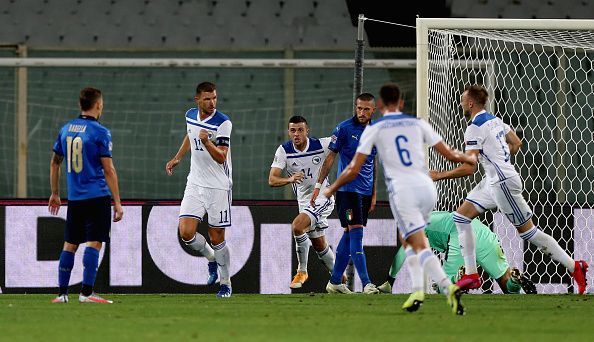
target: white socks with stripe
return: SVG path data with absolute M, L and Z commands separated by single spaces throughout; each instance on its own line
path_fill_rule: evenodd
M 417 254 L 416 254 L 413 249 L 410 245 L 405 248 L 406 258 L 405 262 L 408 268 L 411 279 L 411 292 L 420 291 L 424 290 L 424 273 Z
M 307 268 L 309 251 L 310 243 L 309 239 L 306 233 L 298 236 L 294 236 L 295 241 L 296 245 L 296 251 L 298 263 L 298 272 L 307 272 Z
M 213 246 L 215 259 L 217 263 L 220 276 L 220 284 L 231 285 L 229 269 L 230 265 L 230 254 L 229 249 L 226 245 L 226 241 L 220 242 L 220 244 Z
M 214 252 L 212 247 L 207 243 L 203 235 L 196 233 L 194 237 L 191 240 L 187 241 L 182 238 L 182 241 L 189 247 L 194 250 L 199 252 L 211 262 L 215 260 Z
M 475 236 L 471 226 L 471 219 L 468 218 L 456 212 L 453 215 L 453 219 L 457 228 L 461 252 L 465 262 L 466 274 L 472 274 L 477 273 L 476 252 L 476 245 Z
M 537 226 L 534 226 L 526 232 L 520 234 L 520 236 L 523 240 L 528 241 L 532 244 L 536 245 L 543 253 L 550 256 L 554 260 L 560 263 L 567 268 L 570 272 L 574 272 L 575 261 L 564 251 L 553 237 L 541 231 Z
M 323 251 L 319 252 L 316 251 L 318 257 L 321 261 L 327 270 L 331 273 L 333 269 L 335 260 L 335 256 L 332 250 L 329 246 L 328 243 Z
M 428 248 L 426 248 L 417 253 L 419 258 L 419 262 L 422 266 L 423 270 L 429 275 L 431 279 L 437 283 L 442 293 L 447 294 L 448 292 L 448 288 L 452 283 L 445 273 L 441 266 L 440 262 L 436 255 Z

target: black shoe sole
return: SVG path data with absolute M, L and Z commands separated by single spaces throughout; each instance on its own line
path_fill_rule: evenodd
M 421 301 L 415 300 L 412 306 L 405 309 L 407 312 L 411 312 L 411 313 L 416 311 L 422 306 L 423 302 L 424 301 Z

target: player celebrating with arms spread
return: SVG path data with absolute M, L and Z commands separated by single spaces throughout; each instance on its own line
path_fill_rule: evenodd
M 208 260 L 209 277 L 207 283 L 213 285 L 217 278 L 217 264 L 220 271 L 220 289 L 217 296 L 221 298 L 231 297 L 232 291 L 229 271 L 230 263 L 230 253 L 225 241 L 225 228 L 231 227 L 231 191 L 232 187 L 230 141 L 232 126 L 230 118 L 216 109 L 217 95 L 215 84 L 208 82 L 204 82 L 197 85 L 195 100 L 198 108 L 190 108 L 185 115 L 187 133 L 177 153 L 166 165 L 166 171 L 168 175 L 172 175 L 174 167 L 178 165 L 182 157 L 191 149 L 191 165 L 184 194 L 180 208 L 179 223 L 179 229 L 180 235 L 185 244 L 204 255 Z M 212 249 L 201 234 L 197 232 L 198 224 L 208 212 L 208 232 L 212 245 Z
M 325 230 L 328 226 L 328 217 L 334 209 L 334 198 L 321 198 L 316 202 L 316 206 L 311 206 L 309 202 L 315 187 L 328 187 L 328 179 L 324 179 L 323 184 L 316 184 L 317 175 L 325 157 L 329 152 L 330 138 L 308 138 L 309 128 L 306 119 L 301 116 L 294 116 L 289 119 L 288 130 L 290 140 L 278 147 L 270 171 L 268 183 L 272 187 L 278 187 L 291 184 L 298 201 L 299 213 L 292 223 L 292 228 L 296 245 L 296 251 L 298 263 L 297 273 L 290 285 L 291 288 L 301 288 L 308 277 L 307 268 L 310 240 L 319 258 L 327 269 L 332 272 L 334 264 L 334 254 L 325 240 Z M 285 178 L 281 176 L 282 169 L 286 169 L 289 177 Z
M 61 204 L 59 189 L 60 170 L 62 162 L 66 156 L 66 166 L 68 190 L 68 207 L 63 249 L 60 256 L 59 267 L 59 295 L 51 302 L 56 303 L 68 303 L 68 287 L 76 251 L 81 243 L 87 242 L 83 258 L 84 268 L 82 286 L 78 301 L 88 303 L 113 303 L 93 293 L 99 261 L 99 254 L 103 242 L 108 242 L 111 228 L 111 196 L 113 196 L 114 204 L 113 222 L 122 220 L 123 212 L 120 199 L 117 174 L 112 159 L 112 144 L 110 131 L 98 122 L 103 112 L 103 100 L 101 91 L 94 88 L 86 88 L 80 91 L 79 104 L 82 114 L 77 118 L 72 120 L 62 127 L 53 147 L 53 154 L 50 166 L 50 174 L 51 196 L 49 200 L 49 211 L 56 216 Z
M 589 265 L 584 261 L 575 261 L 562 249 L 554 238 L 540 230 L 532 221 L 532 212 L 522 195 L 523 185 L 520 176 L 511 162 L 511 156 L 518 152 L 522 143 L 520 139 L 510 127 L 501 120 L 485 110 L 488 94 L 484 86 L 474 85 L 466 88 L 461 97 L 461 106 L 465 116 L 471 120 L 471 124 L 467 127 L 465 134 L 466 153 L 478 157 L 487 175 L 467 196 L 454 215 L 465 265 L 466 273 L 457 284 L 464 289 L 478 288 L 481 284 L 476 265 L 475 237 L 471 225 L 471 221 L 485 211 L 499 208 L 516 228 L 522 239 L 535 245 L 568 269 L 578 285 L 578 293 L 583 294 L 586 288 L 586 273 Z M 462 164 L 452 170 L 441 172 L 432 171 L 431 176 L 435 181 L 462 177 L 475 173 L 476 165 Z
M 324 196 L 330 196 L 343 185 L 356 178 L 362 166 L 374 147 L 382 161 L 389 194 L 389 202 L 401 236 L 412 248 L 419 260 L 416 270 L 411 270 L 411 275 L 422 278 L 424 270 L 439 286 L 441 291 L 446 295 L 454 313 L 462 315 L 464 310 L 460 302 L 461 292 L 458 286 L 454 285 L 445 274 L 437 257 L 430 249 L 424 231 L 431 212 L 436 204 L 437 196 L 435 186 L 428 175 L 425 158 L 425 144 L 432 146 L 447 159 L 456 162 L 477 163 L 473 158 L 452 150 L 433 129 L 430 125 L 424 121 L 401 112 L 404 102 L 397 84 L 385 84 L 380 90 L 379 110 L 383 113 L 383 117 L 366 128 L 361 137 L 361 141 L 353 160 L 334 183 L 323 192 Z M 422 288 L 415 290 L 404 304 L 403 309 L 411 312 L 417 310 L 424 301 L 424 292 Z

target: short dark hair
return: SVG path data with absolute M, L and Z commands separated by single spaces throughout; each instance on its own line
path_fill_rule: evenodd
M 370 93 L 362 93 L 356 97 L 356 100 L 367 101 L 374 101 L 375 99 L 375 97 Z
M 83 111 L 88 111 L 101 99 L 102 95 L 101 91 L 98 89 L 90 87 L 86 87 L 80 91 L 79 101 L 80 109 Z
M 216 85 L 210 82 L 203 82 L 199 84 L 198 84 L 196 88 L 196 94 L 199 95 L 203 92 L 214 92 L 216 89 Z
M 393 83 L 387 83 L 381 87 L 379 93 L 380 93 L 380 97 L 384 105 L 393 105 L 397 104 L 402 98 L 401 90 L 397 84 Z
M 293 115 L 289 120 L 289 124 L 292 123 L 302 123 L 302 122 L 308 125 L 308 124 L 307 120 L 303 117 L 299 115 Z
M 473 85 L 465 87 L 465 90 L 470 98 L 477 102 L 483 106 L 487 103 L 488 97 L 489 96 L 487 90 L 481 85 Z

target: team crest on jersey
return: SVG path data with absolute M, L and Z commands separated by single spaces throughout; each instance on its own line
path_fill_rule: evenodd
M 316 165 L 318 165 L 321 161 L 321 160 L 320 156 L 314 156 L 312 159 L 312 163 Z

